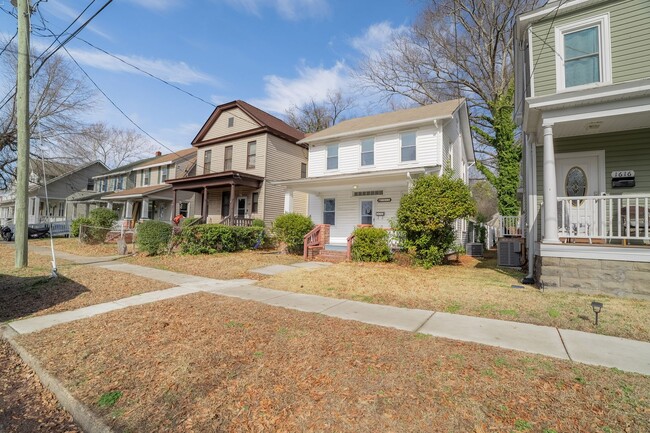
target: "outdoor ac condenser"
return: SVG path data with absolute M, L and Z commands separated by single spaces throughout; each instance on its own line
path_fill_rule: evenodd
M 503 238 L 498 241 L 497 248 L 497 265 L 505 267 L 519 267 L 522 263 L 522 248 L 523 238 Z
M 466 245 L 466 254 L 472 257 L 482 257 L 483 255 L 483 244 L 476 242 L 468 242 Z

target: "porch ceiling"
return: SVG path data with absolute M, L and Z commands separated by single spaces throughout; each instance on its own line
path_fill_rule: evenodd
M 646 128 L 650 128 L 650 111 L 646 111 L 636 113 L 611 116 L 603 116 L 593 117 L 589 119 L 580 119 L 555 123 L 553 130 L 554 137 L 566 137 L 595 134 L 599 134 L 624 131 Z
M 211 188 L 228 186 L 233 185 L 250 187 L 256 189 L 261 188 L 264 178 L 262 177 L 236 171 L 224 171 L 226 172 L 212 173 L 205 175 L 201 175 L 190 177 L 173 179 L 167 180 L 166 183 L 170 184 L 175 191 L 185 191 L 200 192 L 205 188 Z

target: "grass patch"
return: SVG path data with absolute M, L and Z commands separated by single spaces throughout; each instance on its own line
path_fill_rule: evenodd
M 103 394 L 99 399 L 97 405 L 102 408 L 109 408 L 115 405 L 122 396 L 124 394 L 120 391 L 111 391 Z

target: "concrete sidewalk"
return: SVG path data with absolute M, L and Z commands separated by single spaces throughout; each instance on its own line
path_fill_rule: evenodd
M 596 334 L 521 323 L 474 317 L 425 310 L 409 309 L 270 289 L 254 285 L 252 280 L 217 280 L 112 261 L 102 261 L 95 257 L 96 266 L 134 274 L 179 285 L 170 289 L 147 293 L 124 299 L 66 312 L 15 321 L 7 324 L 18 333 L 29 333 L 62 323 L 89 317 L 120 308 L 152 302 L 201 291 L 223 296 L 235 297 L 264 303 L 269 305 L 307 312 L 323 314 L 333 317 L 456 340 L 471 342 L 558 358 L 588 364 L 616 368 L 625 371 L 650 375 L 650 343 Z M 77 262 L 77 256 L 67 255 L 66 259 Z M 296 270 L 292 265 L 283 271 Z

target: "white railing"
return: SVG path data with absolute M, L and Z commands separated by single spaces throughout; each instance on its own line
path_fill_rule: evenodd
M 500 237 L 522 237 L 521 224 L 521 216 L 500 216 L 500 223 L 498 235 Z
M 650 241 L 650 233 L 647 228 L 650 220 L 650 194 L 636 194 L 634 195 L 614 195 L 570 197 L 558 197 L 558 232 L 560 238 L 596 238 L 608 240 L 637 240 Z

